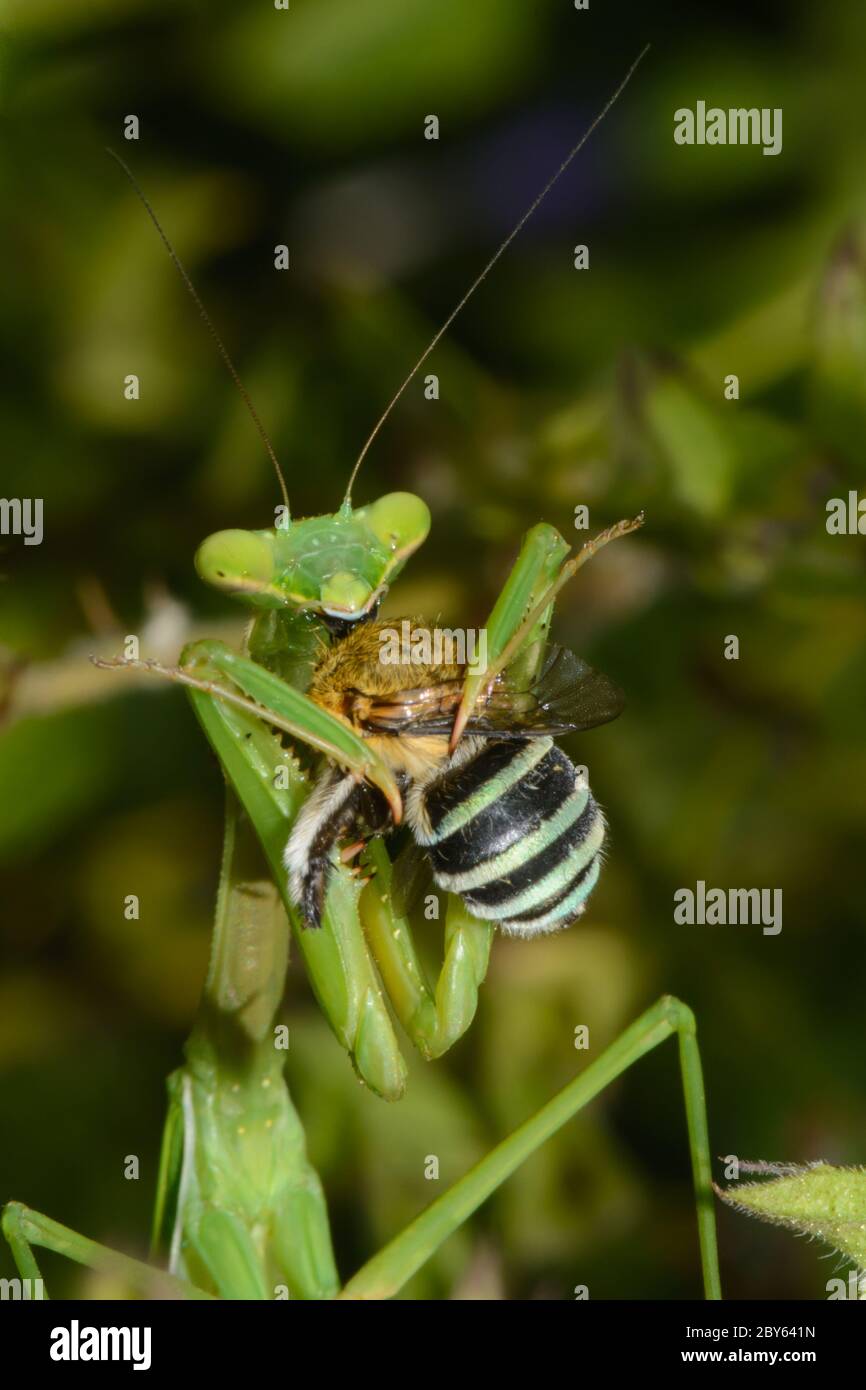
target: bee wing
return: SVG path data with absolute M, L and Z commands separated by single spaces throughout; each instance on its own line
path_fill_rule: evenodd
M 617 685 L 567 649 L 555 645 L 548 648 L 543 667 L 531 686 L 521 691 L 499 681 L 487 697 L 482 697 L 466 725 L 464 733 L 518 738 L 530 734 L 555 736 L 604 724 L 620 715 L 625 699 Z M 408 689 L 369 703 L 362 720 L 365 730 L 415 737 L 451 734 L 462 691 L 459 681 L 445 685 Z
M 624 705 L 624 695 L 616 684 L 566 648 L 551 645 L 548 649 L 540 674 L 525 692 L 511 689 L 504 685 L 496 688 L 467 723 L 465 733 L 495 733 L 501 737 L 519 737 L 526 733 L 557 735 L 591 728 L 613 720 L 620 714 Z
M 359 720 L 366 731 L 419 736 L 450 733 L 463 688 L 459 681 L 441 685 L 408 689 L 378 698 L 367 699 L 365 709 Z

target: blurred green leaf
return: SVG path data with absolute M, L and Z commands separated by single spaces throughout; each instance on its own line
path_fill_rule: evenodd
M 354 0 L 294 0 L 289 11 L 276 11 L 270 4 L 244 15 L 217 36 L 210 78 L 214 92 L 266 126 L 289 132 L 298 143 L 344 148 L 381 136 L 413 129 L 422 142 L 424 117 L 431 112 L 444 121 L 461 121 L 489 106 L 531 63 L 538 52 L 550 7 L 545 2 L 529 7 L 517 0 L 474 0 L 470 6 L 458 0 L 380 0 L 374 5 L 360 5 Z

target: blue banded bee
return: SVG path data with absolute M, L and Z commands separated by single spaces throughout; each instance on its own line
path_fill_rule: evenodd
M 502 931 L 527 937 L 568 926 L 581 915 L 599 874 L 606 830 L 604 818 L 583 775 L 554 743 L 555 736 L 601 724 L 618 716 L 624 699 L 616 686 L 565 648 L 550 647 L 539 674 L 528 690 L 514 691 L 500 677 L 478 701 L 453 754 L 448 743 L 462 691 L 465 668 L 458 664 L 381 663 L 383 623 L 371 621 L 356 624 L 337 639 L 315 669 L 308 694 L 318 704 L 347 721 L 396 771 L 416 852 L 425 856 L 437 888 L 459 895 L 472 915 L 496 922 Z M 328 764 L 299 815 L 284 853 L 291 894 L 309 926 L 320 925 L 334 853 L 343 841 L 390 833 L 393 828 L 387 805 L 380 791 Z

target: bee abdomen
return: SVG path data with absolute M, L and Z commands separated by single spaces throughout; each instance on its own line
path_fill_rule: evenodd
M 604 819 L 585 779 L 549 738 L 482 743 L 477 752 L 427 786 L 424 793 L 424 827 L 416 827 L 416 838 L 427 845 L 436 883 L 441 889 L 459 894 L 475 917 L 496 921 L 503 931 L 527 936 L 565 926 L 581 914 L 598 877 L 605 832 Z

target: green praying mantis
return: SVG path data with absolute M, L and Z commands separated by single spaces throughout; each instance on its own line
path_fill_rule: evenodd
M 674 1034 L 679 1044 L 705 1293 L 720 1297 L 707 1124 L 694 1016 L 678 999 L 663 997 L 553 1099 L 429 1207 L 343 1285 L 337 1273 L 321 1182 L 306 1156 L 304 1133 L 283 1078 L 285 1034 L 278 1015 L 292 934 L 325 1017 L 365 1087 L 388 1102 L 400 1100 L 407 1074 L 396 1024 L 427 1061 L 443 1056 L 471 1027 L 496 928 L 471 916 L 459 897 L 447 895 L 441 968 L 434 982 L 426 975 L 409 916 L 393 891 L 391 859 L 383 839 L 372 836 L 353 865 L 345 853 L 335 859 L 320 928 L 306 927 L 290 895 L 282 856 L 292 827 L 310 792 L 317 760 L 325 759 L 381 792 L 397 825 L 402 817 L 401 789 L 390 765 L 349 725 L 312 701 L 306 693 L 316 661 L 333 639 L 333 624 L 364 622 L 429 532 L 430 515 L 422 498 L 399 491 L 355 510 L 350 495 L 359 466 L 387 415 L 468 297 L 463 298 L 404 382 L 366 442 L 337 513 L 293 520 L 275 454 L 224 347 L 144 196 L 133 181 L 213 335 L 264 439 L 284 493 L 273 529 L 221 532 L 203 541 L 195 560 L 201 577 L 254 609 L 242 652 L 214 640 L 193 642 L 172 669 L 142 657 L 98 664 L 145 669 L 187 687 L 193 710 L 222 767 L 226 784 L 225 838 L 209 971 L 183 1066 L 171 1077 L 153 1223 L 152 1264 L 109 1250 L 16 1202 L 4 1209 L 3 1227 L 22 1277 L 40 1278 L 33 1247 L 41 1245 L 101 1271 L 140 1296 L 247 1299 L 389 1298 L 539 1145 L 641 1056 Z M 487 669 L 467 672 L 450 738 L 455 748 L 477 699 L 499 679 L 522 688 L 542 664 L 558 592 L 601 547 L 641 525 L 642 517 L 609 527 L 575 554 L 550 524 L 532 526 L 486 623 Z M 547 187 L 552 186 L 628 81 L 636 64 Z M 477 285 L 544 196 L 545 189 L 479 277 Z

